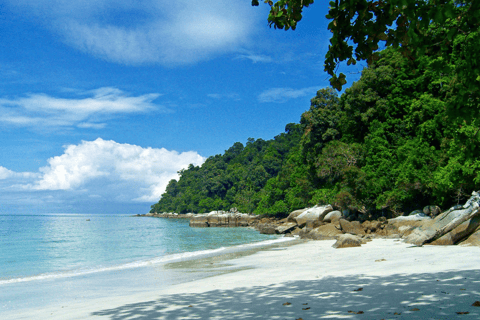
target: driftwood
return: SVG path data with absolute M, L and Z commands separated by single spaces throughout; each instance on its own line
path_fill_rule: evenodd
M 406 237 L 405 242 L 413 244 L 417 246 L 421 246 L 427 243 L 433 242 L 454 229 L 466 221 L 470 220 L 476 216 L 480 215 L 480 196 L 479 192 L 473 192 L 471 198 L 462 206 L 455 206 L 438 216 L 430 222 L 414 230 L 410 235 Z

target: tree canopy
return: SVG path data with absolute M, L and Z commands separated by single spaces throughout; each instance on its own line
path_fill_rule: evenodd
M 332 34 L 328 51 L 325 57 L 325 70 L 331 77 L 330 81 L 332 86 L 340 91 L 346 83 L 346 77 L 344 73 L 337 74 L 338 64 L 345 60 L 348 65 L 364 60 L 371 63 L 379 58 L 379 49 L 391 46 L 395 48 L 410 61 L 422 61 L 422 57 L 436 57 L 435 61 L 429 61 L 437 71 L 450 75 L 450 86 L 452 90 L 448 106 L 453 113 L 477 116 L 478 112 L 480 84 L 480 1 L 476 0 L 337 0 L 329 2 L 329 11 L 326 18 L 330 20 L 328 27 Z M 303 10 L 313 4 L 314 0 L 264 0 L 271 7 L 268 19 L 269 24 L 275 28 L 289 30 L 295 30 L 302 17 Z M 453 66 L 448 63 L 452 54 L 456 55 L 457 64 Z M 253 0 L 251 5 L 258 6 L 259 0 Z
M 446 106 L 452 97 L 451 74 L 442 74 L 435 66 L 436 56 L 425 56 L 412 62 L 397 48 L 388 48 L 378 53 L 378 58 L 362 71 L 361 77 L 340 96 L 333 88 L 322 88 L 311 100 L 310 108 L 301 115 L 299 124 L 288 124 L 284 132 L 271 140 L 249 139 L 245 146 L 238 141 L 223 154 L 211 157 L 200 167 L 192 167 L 180 172 L 180 179 L 171 181 L 159 202 L 151 207 L 154 212 L 175 211 L 179 213 L 224 210 L 236 207 L 242 212 L 277 215 L 317 204 L 331 204 L 340 209 L 356 213 L 360 216 L 377 215 L 393 216 L 434 204 L 444 208 L 457 204 L 480 185 L 480 122 L 475 118 L 470 121 L 449 117 Z M 458 65 L 462 60 L 452 53 L 447 63 L 452 66 Z

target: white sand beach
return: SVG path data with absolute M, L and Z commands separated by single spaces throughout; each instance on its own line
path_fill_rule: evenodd
M 84 303 L 72 303 L 11 315 L 13 319 L 304 319 L 480 319 L 480 308 L 471 305 L 480 300 L 480 247 L 436 246 L 413 247 L 398 240 L 377 239 L 356 248 L 333 249 L 332 245 L 335 241 L 313 241 L 275 249 L 268 249 L 246 256 L 227 261 L 236 271 L 131 296 L 98 299 Z

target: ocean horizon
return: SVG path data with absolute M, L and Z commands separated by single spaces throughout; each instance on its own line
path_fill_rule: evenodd
M 168 219 L 141 217 L 123 214 L 55 214 L 0 215 L 0 307 L 3 312 L 45 307 L 52 303 L 60 303 L 64 301 L 80 301 L 102 297 L 133 294 L 138 292 L 153 291 L 158 288 L 206 277 L 219 272 L 208 270 L 191 268 L 188 272 L 182 269 L 166 268 L 167 264 L 195 259 L 200 259 L 228 253 L 248 250 L 290 240 L 273 235 L 263 235 L 251 228 L 190 228 L 188 219 Z

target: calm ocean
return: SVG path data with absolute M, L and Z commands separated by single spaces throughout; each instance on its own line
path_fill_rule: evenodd
M 72 214 L 47 214 L 45 215 L 0 215 L 0 313 L 29 308 L 41 308 L 53 303 L 117 295 L 125 295 L 169 285 L 208 276 L 208 272 L 183 272 L 179 270 L 164 268 L 166 263 L 205 257 L 237 250 L 242 250 L 287 240 L 276 236 L 262 235 L 254 230 L 246 228 L 189 228 L 188 220 L 178 219 L 140 218 L 126 215 Z

